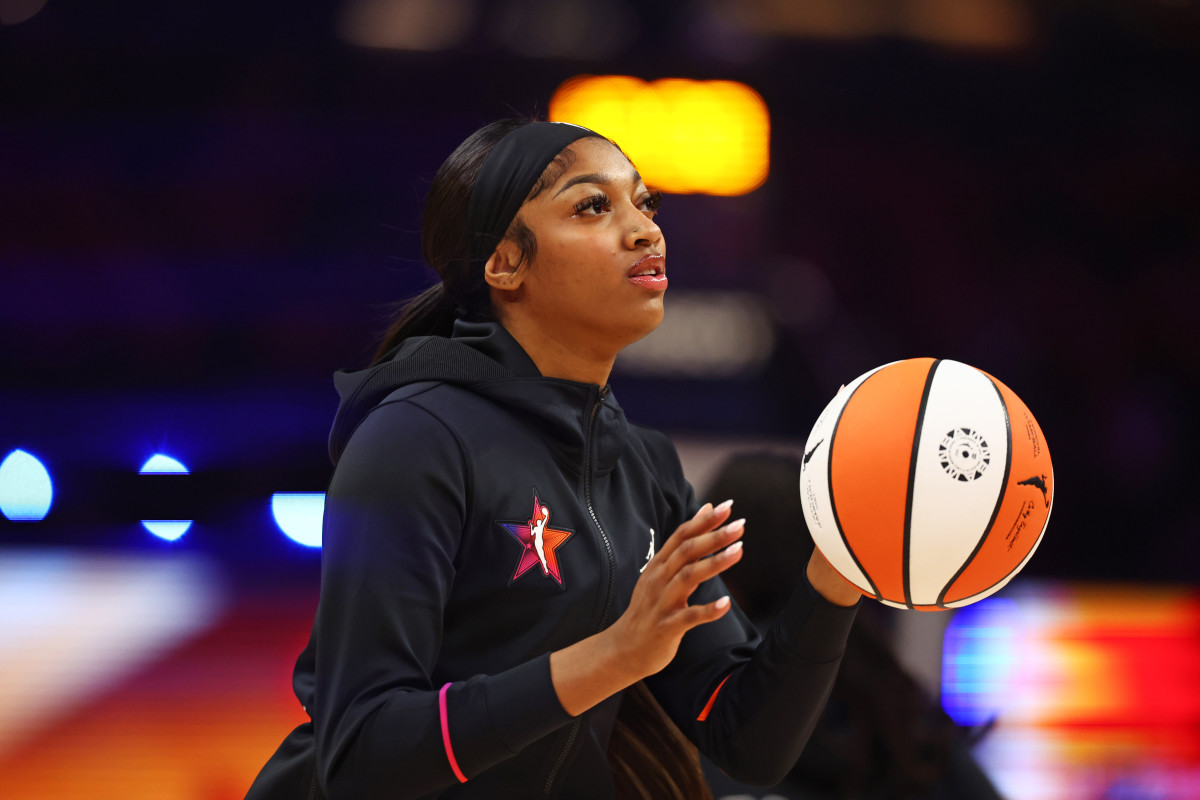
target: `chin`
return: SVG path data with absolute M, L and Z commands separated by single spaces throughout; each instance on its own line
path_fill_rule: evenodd
M 631 344 L 644 338 L 658 328 L 664 317 L 664 310 L 661 298 L 646 307 L 644 313 L 640 314 L 630 327 L 630 335 L 626 344 Z

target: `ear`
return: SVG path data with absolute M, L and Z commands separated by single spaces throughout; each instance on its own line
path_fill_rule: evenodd
M 504 239 L 497 246 L 495 250 L 484 265 L 484 277 L 487 284 L 494 289 L 503 290 L 513 290 L 519 288 L 523 280 L 525 271 L 519 268 L 521 258 L 519 250 L 515 243 L 509 239 Z

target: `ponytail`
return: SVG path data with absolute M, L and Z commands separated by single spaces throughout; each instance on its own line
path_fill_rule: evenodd
M 398 314 L 388 327 L 372 359 L 372 364 L 377 364 L 409 336 L 450 336 L 456 316 L 456 309 L 448 300 L 444 282 L 439 282 L 401 304 Z
M 484 126 L 469 137 L 448 157 L 435 174 L 425 201 L 421 237 L 423 258 L 439 276 L 440 282 L 400 306 L 398 315 L 389 325 L 373 359 L 377 363 L 409 336 L 430 335 L 450 336 L 456 317 L 474 320 L 494 318 L 489 289 L 483 277 L 481 264 L 472 261 L 469 246 L 468 205 L 472 190 L 484 162 L 491 151 L 507 134 L 532 122 L 527 119 L 505 119 Z M 519 238 L 518 245 L 524 255 L 531 242 Z
M 608 760 L 618 800 L 713 800 L 713 796 L 702 773 L 697 749 L 683 734 L 657 702 L 644 682 L 639 682 L 625 690 L 608 746 Z

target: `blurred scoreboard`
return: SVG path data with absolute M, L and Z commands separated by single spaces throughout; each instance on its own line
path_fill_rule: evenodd
M 1021 585 L 956 613 L 947 627 L 943 643 L 942 705 L 958 723 L 987 729 L 975 753 L 1005 796 L 1018 800 L 1145 799 L 1200 798 L 1200 592 L 1194 588 L 1121 585 Z

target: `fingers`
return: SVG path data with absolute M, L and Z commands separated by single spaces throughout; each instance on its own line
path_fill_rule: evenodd
M 715 601 L 707 604 L 689 606 L 673 614 L 669 622 L 678 626 L 685 631 L 703 624 L 717 620 L 726 614 L 731 606 L 731 602 L 729 596 L 724 596 Z
M 706 533 L 694 535 L 680 543 L 672 553 L 668 554 L 664 568 L 672 575 L 679 573 L 695 563 L 712 555 L 727 547 L 742 537 L 745 526 L 745 519 L 739 519 Z
M 709 535 L 717 538 L 721 545 L 712 557 L 702 557 L 683 564 L 671 577 L 669 585 L 685 598 L 691 594 L 700 584 L 720 574 L 740 561 L 743 556 L 743 544 L 740 539 L 744 531 L 744 520 L 739 520 Z M 731 538 L 735 541 L 729 542 Z
M 679 526 L 669 541 L 675 541 L 678 548 L 689 540 L 712 530 L 726 521 L 730 516 L 733 500 L 729 499 L 714 507 L 710 502 L 701 507 L 693 518 Z
M 684 633 L 699 625 L 719 619 L 727 613 L 732 603 L 726 596 L 712 602 L 689 605 L 689 599 L 701 584 L 739 562 L 743 553 L 741 538 L 744 532 L 745 519 L 727 523 L 732 504 L 730 500 L 714 508 L 710 503 L 703 506 L 692 519 L 681 525 L 643 569 L 635 587 L 629 606 L 613 626 L 620 629 L 618 641 L 641 643 L 629 651 L 638 653 L 647 675 L 663 668 L 675 654 Z
M 715 507 L 711 503 L 707 503 L 699 509 L 692 519 L 681 524 L 669 538 L 660 552 L 664 559 L 669 557 L 672 552 L 690 539 L 708 532 L 727 520 L 731 512 L 733 500 L 727 500 Z
M 740 561 L 743 555 L 742 537 L 745 529 L 745 519 L 740 519 L 720 525 L 730 514 L 732 500 L 713 508 L 709 503 L 702 507 L 692 519 L 677 528 L 675 533 L 644 569 L 639 584 L 674 623 L 688 628 L 719 618 L 727 611 L 729 600 L 693 606 L 688 605 L 688 599 L 702 583 L 718 575 Z

